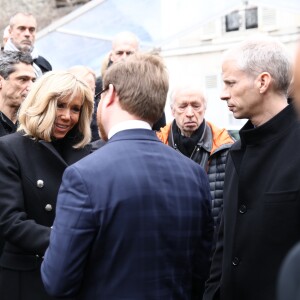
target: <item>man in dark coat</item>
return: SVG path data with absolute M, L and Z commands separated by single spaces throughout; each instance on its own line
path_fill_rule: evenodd
M 39 55 L 34 47 L 37 24 L 35 17 L 32 14 L 19 12 L 12 16 L 9 23 L 9 38 L 6 43 L 4 47 L 4 51 L 14 51 L 29 52 L 31 55 L 34 63 L 33 65 L 35 69 L 36 77 L 40 77 L 44 73 L 52 70 L 51 64 L 43 57 Z
M 21 104 L 27 95 L 32 83 L 35 79 L 34 69 L 32 65 L 32 57 L 27 53 L 17 52 L 13 52 L 2 52 L 0 55 L 0 137 L 15 132 L 17 128 L 17 113 Z M 0 255 L 1 255 L 4 243 L 3 237 L 0 237 Z
M 221 99 L 226 101 L 235 118 L 248 118 L 249 120 L 240 131 L 240 140 L 234 144 L 229 152 L 228 161 L 226 165 L 224 188 L 224 205 L 217 246 L 213 259 L 210 276 L 204 297 L 205 300 L 275 300 L 277 275 L 281 262 L 288 251 L 300 238 L 300 195 L 299 191 L 300 147 L 300 127 L 294 107 L 287 102 L 287 91 L 291 80 L 292 66 L 290 59 L 283 45 L 274 39 L 257 37 L 248 40 L 231 49 L 223 56 L 222 75 L 224 84 Z
M 159 141 L 151 126 L 161 114 L 164 108 L 168 89 L 168 75 L 159 57 L 146 54 L 132 56 L 125 60 L 111 66 L 104 76 L 105 91 L 102 95 L 98 110 L 98 122 L 102 138 L 109 141 L 105 146 L 91 154 L 90 158 L 82 160 L 65 171 L 58 198 L 56 216 L 50 238 L 50 245 L 45 255 L 41 271 L 46 290 L 52 295 L 60 297 L 73 296 L 77 299 L 147 299 L 152 300 L 163 299 L 176 300 L 201 299 L 205 281 L 208 275 L 212 233 L 211 203 L 207 176 L 200 166 Z
M 277 300 L 293 300 L 300 299 L 300 242 L 298 242 L 290 251 L 284 260 L 281 267 L 278 277 Z M 292 96 L 294 103 L 298 110 L 298 114 L 300 114 L 300 42 L 297 49 L 294 72 L 294 80 L 291 86 Z
M 0 136 L 6 135 L 15 132 L 17 128 L 17 113 L 21 104 L 27 95 L 33 82 L 36 78 L 32 64 L 32 59 L 29 53 L 17 52 L 8 51 L 10 52 L 4 52 L 0 54 Z

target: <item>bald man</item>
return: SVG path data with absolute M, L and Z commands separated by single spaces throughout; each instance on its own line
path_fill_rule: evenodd
M 110 53 L 109 58 L 108 67 L 113 63 L 117 62 L 135 53 L 139 52 L 140 48 L 140 42 L 138 37 L 134 33 L 127 31 L 122 31 L 117 34 L 112 40 L 112 49 Z M 91 126 L 92 134 L 92 141 L 95 141 L 94 145 L 96 150 L 100 145 L 100 148 L 103 144 L 103 142 L 99 141 L 98 126 L 97 128 L 96 115 L 97 108 L 99 101 L 99 97 L 102 87 L 102 79 L 100 75 L 96 80 L 96 89 L 95 108 L 92 122 Z M 165 113 L 163 113 L 162 117 L 153 124 L 152 129 L 156 131 L 159 131 L 161 127 L 165 127 L 166 123 Z
M 116 62 L 127 57 L 128 56 L 133 54 L 139 51 L 139 40 L 137 36 L 130 32 L 126 31 L 122 32 L 121 32 L 115 36 L 112 42 L 112 47 L 111 56 L 110 58 L 112 62 Z

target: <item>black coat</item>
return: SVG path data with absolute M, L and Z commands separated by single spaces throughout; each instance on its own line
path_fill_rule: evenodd
M 218 299 L 227 300 L 275 300 L 277 274 L 281 263 L 288 251 L 300 238 L 300 181 L 298 176 L 300 168 L 300 126 L 294 108 L 290 105 L 262 126 L 255 128 L 249 121 L 240 132 L 241 140 L 235 143 L 230 150 L 226 169 L 224 187 L 224 208 L 216 250 L 213 260 L 210 277 L 204 298 L 206 300 Z
M 2 300 L 16 300 L 21 299 L 19 295 L 27 299 L 33 300 L 54 299 L 46 295 L 40 277 L 40 265 L 45 251 L 49 243 L 50 228 L 54 220 L 57 194 L 65 168 L 90 153 L 90 146 L 83 149 L 72 149 L 73 139 L 66 138 L 58 153 L 53 144 L 43 141 L 34 141 L 18 132 L 0 138 L 0 222 L 0 232 L 5 241 L 4 249 L 0 259 L 0 294 Z
M 295 300 L 300 299 L 300 267 L 299 269 L 300 263 L 300 242 L 298 242 L 289 252 L 285 258 L 281 267 L 278 278 L 277 293 L 277 298 L 275 299 L 282 300 Z
M 32 61 L 41 69 L 41 70 L 43 74 L 49 71 L 52 71 L 52 67 L 50 63 L 43 57 L 42 56 L 38 56 L 37 58 Z

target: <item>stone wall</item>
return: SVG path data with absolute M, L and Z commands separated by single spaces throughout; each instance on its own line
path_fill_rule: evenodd
M 58 19 L 69 13 L 83 4 L 84 0 L 81 4 L 74 5 L 70 4 L 69 6 L 56 8 L 56 0 L 0 0 L 0 44 L 2 44 L 2 40 L 3 32 L 4 28 L 8 25 L 10 17 L 16 13 L 22 11 L 31 13 L 37 18 L 38 31 L 50 24 L 57 19 Z M 65 1 L 71 3 L 73 2 Z

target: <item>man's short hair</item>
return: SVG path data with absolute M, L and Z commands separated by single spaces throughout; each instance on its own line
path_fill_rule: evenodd
M 267 36 L 257 35 L 259 36 L 252 37 L 241 43 L 224 53 L 224 59 L 232 59 L 237 62 L 238 67 L 244 72 L 254 77 L 258 76 L 261 72 L 268 72 L 271 76 L 273 80 L 273 87 L 275 91 L 286 95 L 292 78 L 292 60 L 284 45 L 274 38 Z
M 107 88 L 109 84 L 113 85 L 120 100 L 121 107 L 132 115 L 133 115 L 152 124 L 156 122 L 161 117 L 163 113 L 166 101 L 169 84 L 168 74 L 162 59 L 157 55 L 137 53 L 124 60 L 119 61 L 113 64 L 106 72 L 103 79 L 103 87 Z
M 23 63 L 28 65 L 32 65 L 33 63 L 32 57 L 31 57 L 30 53 L 26 53 L 17 51 L 3 51 L 0 55 L 0 74 L 4 79 L 8 78 L 10 74 L 16 71 L 16 64 Z
M 9 26 L 12 27 L 15 25 L 15 20 L 17 16 L 20 16 L 31 17 L 35 19 L 36 19 L 32 13 L 26 12 L 18 12 L 16 13 L 12 16 L 11 17 L 9 21 Z

